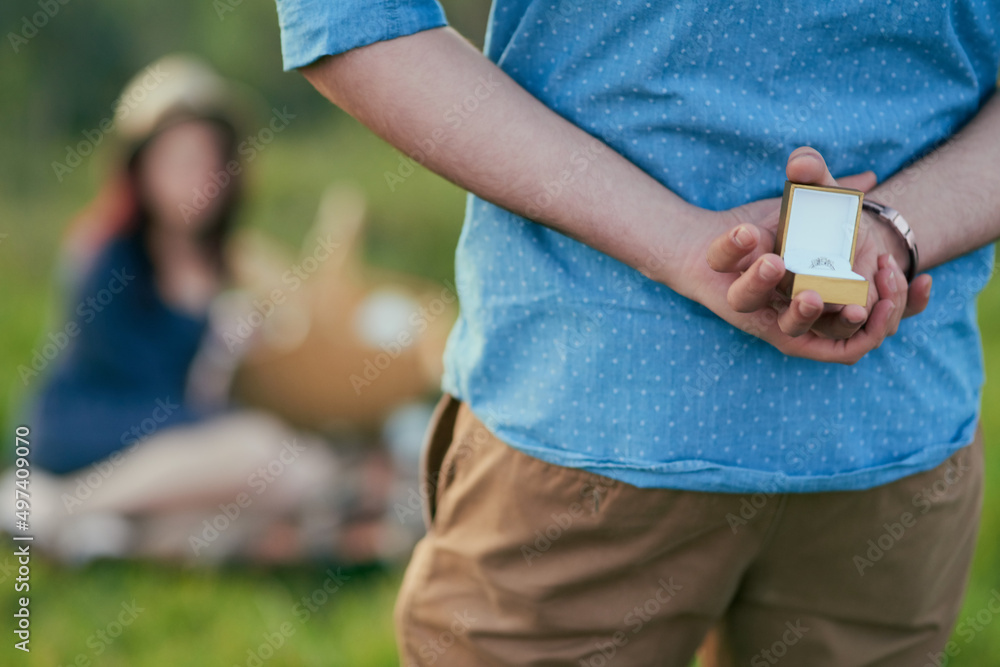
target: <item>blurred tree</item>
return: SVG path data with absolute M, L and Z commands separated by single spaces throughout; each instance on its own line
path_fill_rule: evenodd
M 237 0 L 174 0 L 168 3 L 133 2 L 129 0 L 98 0 L 90 3 L 68 0 L 5 0 L 0 5 L 0 21 L 5 43 L 0 49 L 0 125 L 5 150 L 0 157 L 1 189 L 10 192 L 51 185 L 53 155 L 47 148 L 53 144 L 74 142 L 111 115 L 113 101 L 130 75 L 169 51 L 188 51 L 204 57 L 225 75 L 255 87 L 271 105 L 288 105 L 306 122 L 330 118 L 329 105 L 301 77 L 282 73 L 278 24 L 274 3 Z M 449 21 L 481 47 L 489 4 L 486 0 L 443 0 Z

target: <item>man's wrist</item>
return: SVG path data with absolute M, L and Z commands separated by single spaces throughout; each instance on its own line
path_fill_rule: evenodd
M 704 305 L 704 289 L 717 274 L 709 266 L 707 259 L 709 247 L 714 239 L 721 235 L 731 231 L 740 223 L 727 211 L 714 211 L 691 206 L 686 212 L 686 222 L 681 231 L 670 240 L 667 251 L 673 260 L 669 271 L 661 274 L 661 281 L 680 295 Z
M 862 216 L 870 226 L 872 231 L 881 242 L 879 246 L 892 255 L 906 276 L 910 271 L 911 260 L 910 253 L 906 243 L 898 231 L 872 211 L 865 209 Z
M 684 202 L 671 193 L 650 219 L 646 211 L 628 227 L 639 232 L 628 239 L 629 249 L 626 263 L 647 277 L 688 298 L 693 298 L 701 265 L 705 265 L 705 251 L 711 239 L 725 231 L 719 213 L 706 210 Z

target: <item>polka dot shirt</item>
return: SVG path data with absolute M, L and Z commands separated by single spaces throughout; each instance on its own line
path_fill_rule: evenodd
M 638 486 L 738 492 L 762 490 L 801 492 L 869 488 L 935 466 L 972 439 L 979 414 L 983 367 L 974 301 L 993 270 L 992 248 L 982 249 L 934 269 L 934 295 L 926 312 L 903 323 L 897 335 L 852 367 L 785 357 L 767 344 L 735 329 L 706 309 L 588 246 L 471 196 L 455 262 L 462 312 L 448 343 L 443 389 L 465 400 L 494 433 L 511 445 L 542 460 L 597 472 Z M 621 0 L 616 2 L 496 0 L 485 52 L 517 82 L 562 116 L 608 144 L 687 201 L 716 211 L 781 193 L 786 157 L 796 146 L 811 145 L 822 151 L 835 175 L 874 169 L 880 181 L 905 168 L 908 178 L 922 178 L 914 162 L 960 129 L 994 90 L 1000 56 L 996 28 L 1000 2 L 835 0 L 823 3 L 751 2 L 692 3 Z M 306 58 L 341 48 L 328 37 L 300 38 L 286 0 L 279 0 L 285 53 L 300 47 Z M 409 20 L 394 6 L 376 24 L 390 31 Z M 366 43 L 373 36 L 354 34 L 343 43 Z M 426 18 L 424 28 L 444 21 Z

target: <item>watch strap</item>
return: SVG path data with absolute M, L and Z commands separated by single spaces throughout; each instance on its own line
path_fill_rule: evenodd
M 893 208 L 865 198 L 862 205 L 864 209 L 873 213 L 881 220 L 893 228 L 902 239 L 907 249 L 910 262 L 905 274 L 908 283 L 912 282 L 916 274 L 919 256 L 914 234 L 911 228 L 899 211 Z

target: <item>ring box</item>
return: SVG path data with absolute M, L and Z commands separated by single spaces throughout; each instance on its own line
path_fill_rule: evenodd
M 775 253 L 783 257 L 786 272 L 777 289 L 791 298 L 805 290 L 816 290 L 826 304 L 850 304 L 867 305 L 868 280 L 853 271 L 853 266 L 864 193 L 858 190 L 797 184 L 786 180 L 777 231 Z

